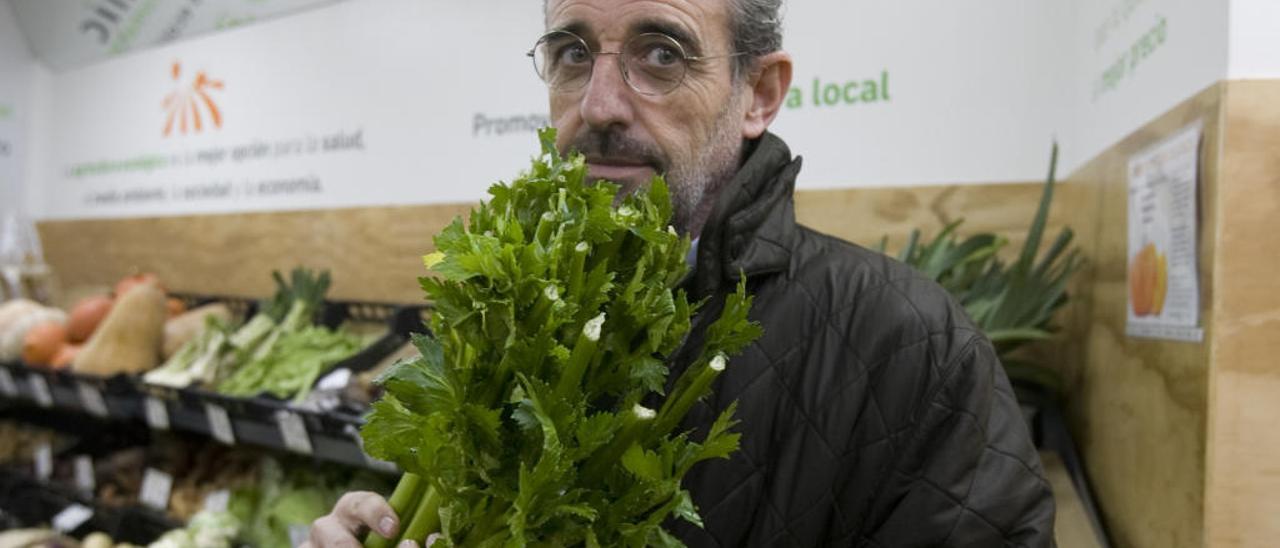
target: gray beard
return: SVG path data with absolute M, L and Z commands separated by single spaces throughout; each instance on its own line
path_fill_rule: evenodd
M 673 208 L 672 224 L 677 230 L 694 238 L 698 237 L 712 210 L 720 192 L 736 174 L 740 164 L 743 142 L 740 136 L 740 127 L 732 123 L 732 115 L 737 98 L 729 100 L 717 115 L 713 135 L 687 164 L 674 163 L 654 145 L 634 140 L 612 129 L 600 131 L 588 130 L 574 139 L 571 148 L 588 155 L 618 155 L 645 161 L 659 173 L 664 173 L 671 197 Z M 624 185 L 623 193 L 634 191 L 637 187 Z
M 718 116 L 715 133 L 690 166 L 672 165 L 666 176 L 673 204 L 673 225 L 682 233 L 687 234 L 692 238 L 698 238 L 713 209 L 719 195 L 723 189 L 736 174 L 740 165 L 743 142 L 737 134 L 739 129 L 729 122 L 728 114 L 734 111 L 728 103 Z

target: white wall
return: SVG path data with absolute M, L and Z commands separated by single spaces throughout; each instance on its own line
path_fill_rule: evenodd
M 514 176 L 535 148 L 534 136 L 521 123 L 545 118 L 545 91 L 523 54 L 543 29 L 539 1 L 495 0 L 481 4 L 441 0 L 351 0 L 293 16 L 136 53 L 83 68 L 36 78 L 47 115 L 41 117 L 31 169 L 40 215 L 47 218 L 117 217 L 470 201 L 480 198 L 491 181 Z M 786 19 L 786 43 L 796 60 L 794 103 L 784 110 L 774 128 L 807 161 L 799 186 L 813 188 L 1039 180 L 1044 176 L 1050 143 L 1056 138 L 1064 149 L 1063 176 L 1131 131 L 1227 74 L 1227 4 L 1197 0 L 1084 0 L 1074 3 L 997 0 L 963 4 L 920 0 L 792 0 Z M 203 131 L 163 135 L 166 95 L 188 89 L 199 70 L 225 87 L 208 91 L 224 118 L 221 128 L 211 128 L 202 102 Z M 325 136 L 358 134 L 362 149 L 324 152 Z M 1113 66 L 1124 66 L 1122 77 L 1101 80 Z M 263 147 L 264 157 L 233 158 Z M 182 69 L 176 80 L 170 70 L 175 60 Z M 222 162 L 204 161 L 222 152 Z
M 23 181 L 25 161 L 28 156 L 25 137 L 27 124 L 32 117 L 29 112 L 31 73 L 35 64 L 9 4 L 0 2 L 0 217 L 6 212 L 20 209 L 25 185 Z
M 505 10 L 483 9 L 461 2 L 402 0 L 348 1 L 283 19 L 153 49 L 52 76 L 48 139 L 55 143 L 39 172 L 46 198 L 44 216 L 51 218 L 134 216 L 468 201 L 477 199 L 493 180 L 513 177 L 537 148 L 533 133 L 473 131 L 474 119 L 545 114 L 545 91 L 523 54 L 541 29 L 540 6 L 523 0 L 509 0 Z M 162 104 L 168 94 L 188 90 L 200 71 L 224 87 L 206 90 L 221 114 L 222 127 L 214 127 L 209 110 L 200 99 L 190 99 L 202 116 L 202 131 L 163 133 L 167 116 Z M 325 151 L 326 145 L 353 144 L 358 136 L 359 147 Z M 170 70 L 175 61 L 181 66 L 177 80 Z M 140 159 L 155 165 L 141 169 Z
M 502 0 L 499 6 L 436 0 L 353 0 L 294 16 L 146 51 L 52 76 L 48 138 L 57 143 L 38 171 L 46 205 L 42 213 L 49 218 L 104 217 L 468 201 L 478 199 L 493 180 L 512 177 L 536 148 L 532 133 L 477 120 L 545 117 L 545 91 L 523 54 L 543 29 L 539 2 Z M 1066 39 L 1061 8 L 1039 9 L 1019 0 L 992 0 L 971 8 L 916 1 L 893 3 L 793 2 L 787 15 L 787 42 L 796 57 L 797 106 L 785 110 L 775 128 L 807 162 L 800 186 L 815 187 L 1016 181 L 1042 177 L 1052 136 L 1066 134 L 1069 117 L 1043 104 L 1066 101 L 1055 78 L 1041 78 L 1041 55 Z M 211 92 L 226 120 L 220 129 L 163 137 L 164 112 L 159 106 L 166 95 L 188 84 L 197 69 L 225 82 L 224 90 Z M 211 165 L 198 162 L 201 154 L 262 143 L 271 148 L 300 139 L 305 150 L 314 137 L 359 130 L 365 149 L 327 154 L 301 154 Z M 854 102 L 814 105 L 813 79 L 821 85 L 857 83 Z M 116 169 L 139 157 L 158 165 L 150 170 Z M 263 196 L 262 184 L 301 191 Z M 177 82 L 170 77 L 169 67 L 176 59 L 184 70 Z
M 1075 127 L 1063 154 L 1068 170 L 1079 166 L 1141 126 L 1186 99 L 1227 76 L 1227 47 L 1228 25 L 1227 2 L 1199 0 L 1076 0 L 1075 5 L 1074 40 L 1069 46 L 1076 58 L 1071 82 Z
M 1019 0 L 985 0 L 981 2 L 793 0 L 787 8 L 785 46 L 795 57 L 795 87 L 801 91 L 804 106 L 784 110 L 774 128 L 806 162 L 800 180 L 801 188 L 1019 181 L 1040 178 L 1047 167 L 1052 139 L 1067 133 L 1070 120 L 1050 105 L 1065 103 L 1064 74 L 1045 69 L 1070 36 L 1070 27 L 1061 24 L 1069 12 L 1058 4 Z M 887 100 L 865 103 L 814 106 L 813 84 L 877 81 L 887 72 L 890 91 Z
M 51 102 L 52 73 L 41 62 L 33 62 L 31 68 L 28 89 L 28 105 L 27 109 L 30 114 L 25 121 L 25 142 L 24 167 L 22 181 L 22 209 L 33 219 L 43 219 L 47 201 L 57 199 L 56 194 L 49 192 L 44 188 L 49 178 L 43 176 L 48 159 L 49 148 L 57 146 L 48 136 L 52 128 L 48 121 L 52 119 L 54 108 Z
M 1230 0 L 1230 47 L 1229 78 L 1234 79 L 1261 79 L 1280 78 L 1280 0 Z

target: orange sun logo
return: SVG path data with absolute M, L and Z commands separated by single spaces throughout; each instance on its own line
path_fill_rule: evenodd
M 223 90 L 222 80 L 211 80 L 203 71 L 198 71 L 194 80 L 189 86 L 170 93 L 163 101 L 163 107 L 167 114 L 163 135 L 168 137 L 176 127 L 184 135 L 190 130 L 198 133 L 203 130 L 204 120 L 201 111 L 203 107 L 214 127 L 221 128 L 222 118 L 219 108 L 209 95 L 209 90 Z M 179 62 L 174 62 L 171 68 L 172 77 L 175 82 L 180 81 L 181 69 Z

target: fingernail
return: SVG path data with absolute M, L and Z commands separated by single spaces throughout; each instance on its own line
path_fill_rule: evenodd
M 379 523 L 379 530 L 384 537 L 389 537 L 395 533 L 395 522 L 393 518 L 389 517 L 383 517 Z
M 416 542 L 409 540 L 405 540 L 398 545 L 398 548 L 416 548 L 417 546 Z

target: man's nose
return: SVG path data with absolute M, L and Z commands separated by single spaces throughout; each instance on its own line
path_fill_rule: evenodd
M 633 120 L 632 91 L 623 76 L 617 55 L 597 55 L 591 77 L 584 89 L 580 104 L 582 118 L 590 127 L 601 129 L 616 125 L 629 126 Z

